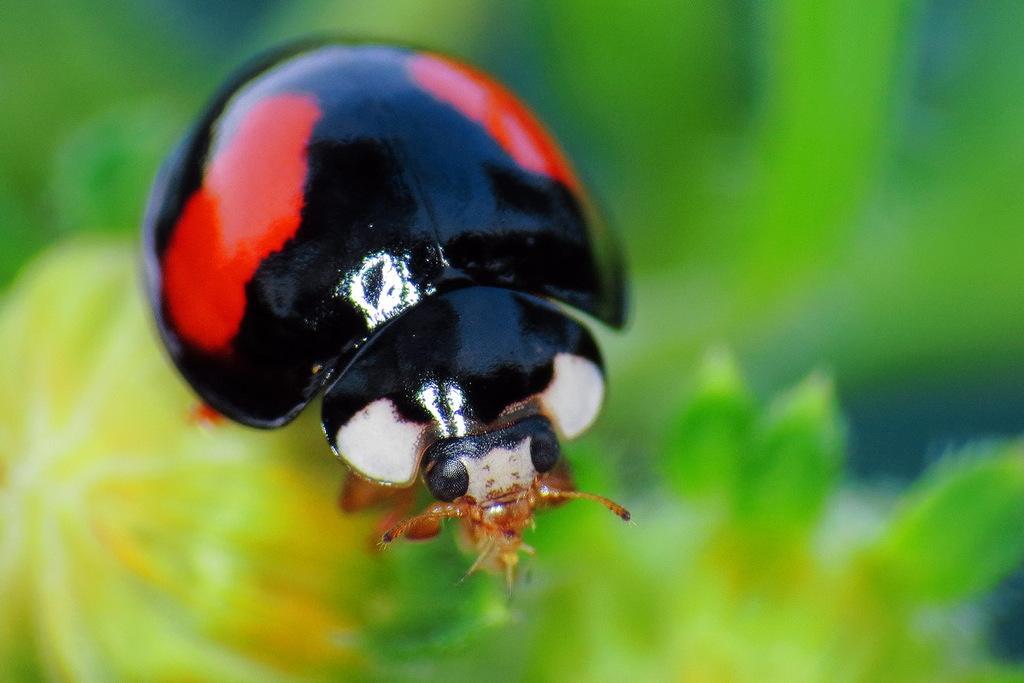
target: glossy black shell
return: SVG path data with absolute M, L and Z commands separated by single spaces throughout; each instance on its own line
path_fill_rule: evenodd
M 530 295 L 489 287 L 472 287 L 428 298 L 370 337 L 325 394 L 322 409 L 323 426 L 331 447 L 336 447 L 336 431 L 371 399 L 386 398 L 396 407 L 403 421 L 425 424 L 445 421 L 446 416 L 430 413 L 417 393 L 424 381 L 451 380 L 465 395 L 465 404 L 458 410 L 459 416 L 473 427 L 492 424 L 506 408 L 540 393 L 552 381 L 552 360 L 560 351 L 584 358 L 603 369 L 602 358 L 594 339 L 583 325 L 548 302 Z
M 484 127 L 410 79 L 409 60 L 425 53 L 402 48 L 372 45 L 308 44 L 281 51 L 245 70 L 221 91 L 163 167 L 152 191 L 144 227 L 147 279 L 159 329 L 176 365 L 207 403 L 230 418 L 252 426 L 273 427 L 289 421 L 348 362 L 367 337 L 412 306 L 444 292 L 480 285 L 511 289 L 561 301 L 619 327 L 625 319 L 624 275 L 617 246 L 580 191 L 559 179 L 524 168 Z M 284 92 L 314 96 L 322 112 L 308 141 L 301 224 L 282 248 L 263 259 L 245 286 L 245 313 L 227 351 L 212 353 L 187 340 L 169 317 L 163 269 L 166 251 L 187 202 L 199 188 L 222 139 L 228 138 L 252 103 Z M 367 306 L 393 295 L 397 285 L 402 304 L 368 315 Z

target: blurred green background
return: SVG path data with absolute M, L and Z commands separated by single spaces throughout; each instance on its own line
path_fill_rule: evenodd
M 495 74 L 526 100 L 552 128 L 624 239 L 632 271 L 634 315 L 626 335 L 603 334 L 611 375 L 611 397 L 597 436 L 579 451 L 603 463 L 595 477 L 631 503 L 663 488 L 664 471 L 655 465 L 682 407 L 690 398 L 706 348 L 732 348 L 756 396 L 772 396 L 818 369 L 833 377 L 848 441 L 844 490 L 898 492 L 955 447 L 1024 432 L 1024 4 L 1018 1 L 678 0 L 441 1 L 229 0 L 216 3 L 166 0 L 6 0 L 0 16 L 0 280 L 5 290 L 30 258 L 73 235 L 95 234 L 136 241 L 147 187 L 162 157 L 222 80 L 256 51 L 310 32 L 408 42 L 456 54 Z M 1024 658 L 1024 572 L 989 594 L 982 623 L 994 655 L 1008 662 Z M 550 571 L 541 557 L 534 572 Z

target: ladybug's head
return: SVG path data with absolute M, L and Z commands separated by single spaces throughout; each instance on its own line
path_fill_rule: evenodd
M 422 467 L 425 483 L 430 491 L 439 501 L 450 502 L 468 495 L 482 504 L 518 497 L 531 486 L 536 477 L 551 471 L 560 460 L 560 450 L 558 440 L 549 421 L 542 416 L 533 416 L 510 425 L 481 434 L 439 440 L 426 451 Z
M 439 440 L 428 449 L 424 457 L 423 476 L 429 491 L 439 500 L 420 515 L 404 521 L 386 532 L 382 540 L 386 544 L 407 533 L 423 538 L 436 534 L 444 518 L 459 518 L 469 539 L 477 548 L 479 555 L 470 572 L 483 568 L 503 570 L 511 587 L 520 551 L 533 552 L 522 541 L 522 532 L 532 525 L 535 509 L 577 498 L 596 500 L 628 522 L 630 515 L 625 508 L 605 498 L 575 490 L 567 467 L 562 459 L 558 438 L 549 420 L 541 415 L 533 415 L 485 433 Z

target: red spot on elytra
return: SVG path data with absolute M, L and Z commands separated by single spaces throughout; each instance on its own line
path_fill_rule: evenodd
M 467 66 L 437 55 L 420 54 L 411 58 L 409 65 L 411 75 L 416 84 L 436 98 L 449 104 L 466 116 L 484 127 L 491 137 L 524 169 L 556 179 L 572 189 L 578 189 L 578 183 L 570 166 L 550 136 L 527 108 L 510 92 L 484 74 Z
M 210 353 L 226 353 L 242 321 L 246 306 L 245 287 L 265 257 L 281 249 L 300 227 L 308 163 L 306 149 L 312 130 L 321 113 L 315 99 L 310 95 L 286 94 L 269 97 L 254 104 L 229 140 L 209 163 L 201 187 L 189 198 L 174 228 L 163 258 L 163 286 L 169 320 L 182 339 Z

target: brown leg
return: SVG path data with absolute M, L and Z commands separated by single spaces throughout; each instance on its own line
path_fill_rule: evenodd
M 199 402 L 190 409 L 188 415 L 188 419 L 192 424 L 208 428 L 220 425 L 225 421 L 225 417 L 210 405 L 204 402 Z
M 344 481 L 339 498 L 339 504 L 343 512 L 348 513 L 358 512 L 374 507 L 395 506 L 401 503 L 403 498 L 413 498 L 413 487 L 405 488 L 398 488 L 382 486 L 369 481 L 349 471 Z
M 440 520 L 451 518 L 468 518 L 476 508 L 475 504 L 460 502 L 445 503 L 441 502 L 436 502 L 427 507 L 423 513 L 403 521 L 387 530 L 381 537 L 381 544 L 386 545 L 403 536 L 409 536 L 415 538 L 422 538 L 421 533 L 428 530 L 439 529 Z
M 382 509 L 382 513 L 375 523 L 372 535 L 367 539 L 369 547 L 374 550 L 379 549 L 379 539 L 383 533 L 406 517 L 414 508 L 416 501 L 416 487 L 398 488 L 381 486 L 349 472 L 342 487 L 339 498 L 339 506 L 346 515 L 376 508 Z M 406 533 L 409 538 L 420 540 L 431 538 L 439 532 L 440 528 L 432 531 L 424 524 Z
M 604 506 L 625 521 L 629 521 L 631 517 L 630 513 L 624 507 L 605 497 L 580 491 L 556 488 L 545 480 L 541 480 L 535 489 L 537 497 L 547 503 L 557 503 L 575 499 L 582 499 L 594 501 Z
M 565 458 L 559 460 L 555 467 L 550 471 L 540 476 L 540 483 L 546 485 L 551 489 L 569 491 L 576 489 L 570 468 Z M 554 505 L 564 501 L 552 501 L 548 504 Z

